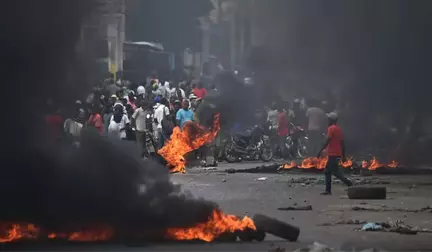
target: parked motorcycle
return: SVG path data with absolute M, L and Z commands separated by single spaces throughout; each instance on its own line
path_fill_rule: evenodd
M 308 141 L 308 137 L 305 131 L 302 127 L 297 125 L 297 126 L 292 123 L 290 123 L 290 132 L 286 139 L 285 140 L 285 146 L 291 158 L 303 158 L 307 157 L 308 153 L 307 146 Z
M 241 133 L 238 133 L 230 137 L 224 147 L 224 153 L 226 161 L 230 163 L 243 160 L 258 160 L 260 159 L 266 162 L 270 161 L 273 157 L 273 149 L 271 145 L 270 138 L 265 132 L 264 128 L 260 126 L 256 126 L 251 129 Z

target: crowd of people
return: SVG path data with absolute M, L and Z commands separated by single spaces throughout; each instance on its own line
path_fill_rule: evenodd
M 199 80 L 187 82 L 180 82 L 176 84 L 169 81 L 161 81 L 155 76 L 149 77 L 145 82 L 135 85 L 128 81 L 120 79 L 116 81 L 112 75 L 94 88 L 93 92 L 88 95 L 85 100 L 77 100 L 72 115 L 67 116 L 54 107 L 51 101 L 48 102 L 50 110 L 45 119 L 51 134 L 58 138 L 69 138 L 74 144 L 79 144 L 81 128 L 86 127 L 97 130 L 99 134 L 123 140 L 136 141 L 142 157 L 147 157 L 163 146 L 170 136 L 175 126 L 183 127 L 186 122 L 191 121 L 199 122 L 196 112 L 202 101 L 206 96 L 208 91 Z M 215 89 L 210 87 L 211 91 Z
M 293 103 L 285 102 L 273 102 L 270 106 L 265 109 L 267 116 L 267 122 L 271 130 L 271 136 L 274 148 L 275 157 L 286 159 L 293 159 L 297 158 L 296 153 L 289 153 L 285 145 L 287 137 L 293 134 L 296 130 L 300 130 L 306 134 L 308 139 L 307 148 L 307 153 L 317 153 L 324 139 L 327 128 L 327 116 L 330 112 L 334 112 L 334 108 L 330 108 L 327 101 L 318 102 L 320 101 L 313 99 L 307 101 L 303 98 L 294 98 Z
M 62 115 L 56 110 L 51 110 L 46 117 L 46 121 L 52 134 L 65 136 L 75 144 L 79 144 L 81 128 L 88 127 L 97 130 L 99 134 L 108 136 L 122 140 L 136 141 L 140 152 L 143 157 L 148 157 L 158 149 L 162 148 L 170 136 L 174 127 L 178 126 L 182 128 L 187 121 L 199 122 L 197 111 L 204 98 L 212 91 L 217 91 L 215 87 L 197 80 L 187 82 L 183 81 L 176 83 L 169 81 L 162 81 L 156 76 L 149 77 L 145 82 L 135 85 L 126 80 L 116 80 L 111 76 L 98 85 L 94 89 L 84 100 L 77 100 L 72 115 Z M 325 101 L 320 103 L 314 100 L 306 101 L 302 98 L 296 98 L 291 102 L 275 101 L 266 108 L 261 109 L 261 116 L 269 127 L 271 140 L 276 158 L 291 159 L 297 158 L 287 151 L 285 144 L 286 139 L 292 132 L 294 127 L 303 127 L 309 136 L 308 153 L 315 153 L 319 150 L 326 128 L 326 113 L 330 112 Z M 223 152 L 219 149 L 216 154 L 218 159 L 223 159 Z M 221 137 L 217 137 L 219 142 Z
M 133 86 L 130 82 L 109 78 L 100 85 L 95 87 L 93 92 L 86 97 L 85 101 L 77 100 L 71 117 L 67 117 L 49 100 L 47 106 L 51 109 L 45 118 L 48 131 L 56 139 L 67 139 L 79 146 L 81 130 L 85 127 L 95 131 L 99 134 L 125 141 L 135 141 L 142 157 L 147 158 L 155 154 L 169 140 L 175 126 L 182 128 L 189 121 L 199 122 L 197 111 L 202 101 L 207 96 L 209 91 L 217 91 L 214 87 L 210 87 L 208 91 L 200 81 L 182 82 L 175 84 L 168 81 L 161 81 L 154 76 L 143 83 Z M 335 161 L 330 166 L 334 168 L 326 175 L 326 194 L 332 193 L 329 183 L 332 172 L 339 177 L 336 169 L 338 160 L 344 156 L 343 140 L 340 128 L 336 125 L 337 115 L 328 105 L 326 101 L 320 102 L 313 100 L 306 101 L 300 98 L 295 98 L 292 103 L 280 101 L 274 102 L 269 106 L 258 111 L 256 123 L 264 122 L 268 127 L 271 141 L 278 158 L 294 159 L 298 157 L 286 152 L 286 137 L 293 133 L 293 128 L 304 128 L 309 140 L 308 153 L 312 155 L 322 152 L 328 146 L 328 150 L 335 149 L 334 153 L 328 153 Z M 322 147 L 327 129 L 327 119 L 332 119 L 332 126 L 328 128 L 327 137 L 324 147 Z M 214 152 L 215 158 L 222 158 L 223 152 L 219 151 Z M 348 185 L 352 185 L 348 180 L 344 181 Z

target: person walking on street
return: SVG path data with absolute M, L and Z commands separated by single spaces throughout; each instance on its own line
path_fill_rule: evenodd
M 136 130 L 135 132 L 136 136 L 136 140 L 141 157 L 148 157 L 149 154 L 146 147 L 146 135 L 149 130 L 147 126 L 147 120 L 151 118 L 152 111 L 150 110 L 150 106 L 148 102 L 146 101 L 142 101 L 139 108 L 135 110 L 135 111 L 131 118 L 132 128 L 133 126 Z
M 343 136 L 341 129 L 337 124 L 338 119 L 338 115 L 334 112 L 328 114 L 328 120 L 329 124 L 327 136 L 325 143 L 316 157 L 320 157 L 323 150 L 327 148 L 328 160 L 325 169 L 325 182 L 326 186 L 325 190 L 321 195 L 331 195 L 331 190 L 332 174 L 348 186 L 352 186 L 352 182 L 345 177 L 341 172 L 339 168 L 339 162 L 345 160 L 345 147 L 344 143 Z
M 278 141 L 277 141 L 281 154 L 281 158 L 283 158 L 287 157 L 287 153 L 285 145 L 285 141 L 289 133 L 289 123 L 287 113 L 284 111 L 282 106 L 279 106 L 278 111 L 278 124 L 277 137 Z
M 324 110 L 319 107 L 317 100 L 310 101 L 311 107 L 308 108 L 306 112 L 306 116 L 308 120 L 308 130 L 309 144 L 308 149 L 309 153 L 316 153 L 318 152 L 323 139 L 323 136 L 326 116 Z
M 163 130 L 162 121 L 166 118 L 170 116 L 170 111 L 168 106 L 168 102 L 166 98 L 161 98 L 159 103 L 157 103 L 155 107 L 154 118 L 156 119 L 157 127 L 156 125 L 157 130 L 158 146 L 159 149 L 163 147 L 165 143 L 165 142 L 169 137 L 170 136 L 164 133 Z

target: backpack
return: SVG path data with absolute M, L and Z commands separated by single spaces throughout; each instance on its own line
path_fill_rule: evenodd
M 167 118 L 166 112 L 167 106 L 164 106 L 163 111 L 163 118 L 161 122 L 162 127 L 162 131 L 166 134 L 167 134 L 171 135 L 173 131 L 174 125 L 172 121 Z

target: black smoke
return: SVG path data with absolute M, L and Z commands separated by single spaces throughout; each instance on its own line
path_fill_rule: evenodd
M 432 117 L 429 108 L 429 95 L 432 90 L 429 84 L 432 80 L 430 72 L 432 49 L 431 45 L 432 37 L 429 31 L 432 27 L 431 2 L 426 0 L 413 1 L 397 0 L 375 0 L 355 1 L 333 0 L 271 0 L 267 1 L 255 1 L 255 7 L 248 13 L 252 21 L 253 38 L 259 37 L 258 42 L 251 41 L 252 47 L 249 55 L 243 63 L 256 74 L 256 84 L 260 86 L 260 96 L 252 96 L 248 103 L 243 104 L 245 108 L 258 102 L 270 104 L 277 95 L 292 102 L 294 96 L 303 96 L 308 100 L 334 100 L 347 141 L 348 146 L 353 155 L 362 152 L 378 154 L 376 149 L 387 149 L 394 152 L 406 136 L 406 130 L 413 118 L 421 118 L 424 137 L 431 125 L 425 119 Z M 239 91 L 237 98 L 241 100 L 244 93 Z
M 68 106 L 67 102 L 78 98 L 88 90 L 75 71 L 77 62 L 76 48 L 82 21 L 97 9 L 96 1 L 84 0 L 46 0 L 36 1 L 14 0 L 4 2 L 1 15 L 2 31 L 0 50 L 2 57 L 3 116 L 5 121 L 2 125 L 3 136 L 2 140 L 0 188 L 2 195 L 2 208 L 0 212 L 0 222 L 30 222 L 50 229 L 64 231 L 92 224 L 102 224 L 125 228 L 130 227 L 139 227 L 145 229 L 185 226 L 189 226 L 206 219 L 217 206 L 213 203 L 188 197 L 181 193 L 180 188 L 171 183 L 165 167 L 149 162 L 144 162 L 138 157 L 135 146 L 128 143 L 112 141 L 99 136 L 92 131 L 84 132 L 82 138 L 82 145 L 79 149 L 53 142 L 46 133 L 43 118 L 45 100 L 52 99 L 60 106 Z

